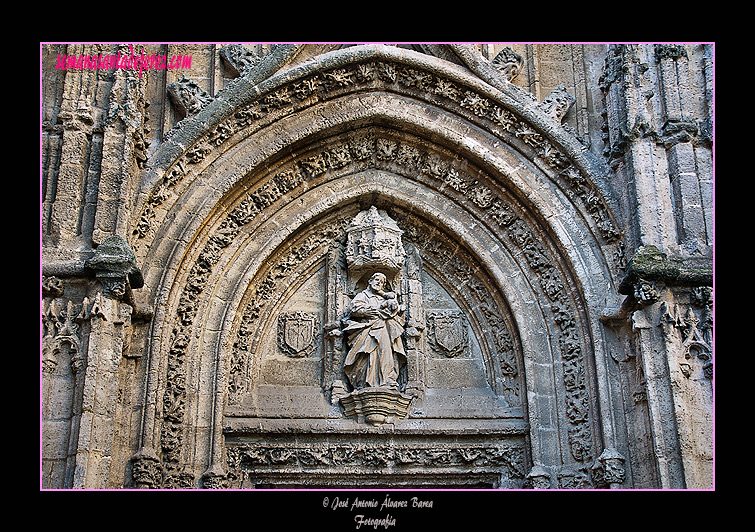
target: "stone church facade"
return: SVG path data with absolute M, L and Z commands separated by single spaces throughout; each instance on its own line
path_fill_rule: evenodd
M 489 44 L 153 44 L 145 45 L 43 44 L 41 51 L 41 488 L 49 489 L 437 488 L 550 489 L 710 489 L 714 488 L 713 375 L 713 44 Z

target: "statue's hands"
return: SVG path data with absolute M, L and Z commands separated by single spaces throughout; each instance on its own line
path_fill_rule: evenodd
M 399 309 L 399 305 L 397 299 L 388 299 L 382 303 L 380 307 L 380 315 L 383 319 L 387 319 L 393 317 L 398 313 Z

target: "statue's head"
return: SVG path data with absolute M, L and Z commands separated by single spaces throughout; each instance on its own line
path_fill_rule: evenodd
M 377 272 L 370 277 L 368 284 L 370 288 L 374 291 L 378 292 L 382 292 L 386 286 L 387 278 L 383 273 Z

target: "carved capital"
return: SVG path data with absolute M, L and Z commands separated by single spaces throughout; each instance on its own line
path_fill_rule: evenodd
M 656 61 L 659 62 L 663 60 L 677 60 L 683 58 L 688 58 L 686 50 L 683 44 L 655 44 L 654 47 Z
M 700 128 L 697 121 L 693 119 L 680 119 L 670 118 L 662 125 L 662 142 L 667 148 L 680 143 L 693 141 L 698 135 Z
M 153 449 L 143 448 L 137 454 L 132 457 L 132 478 L 137 487 L 142 488 L 155 488 L 159 487 L 162 479 L 162 468 L 159 459 Z
M 550 476 L 541 466 L 535 465 L 527 475 L 528 482 L 533 489 L 550 489 L 551 485 Z
M 222 466 L 215 464 L 210 467 L 202 476 L 202 487 L 205 489 L 225 489 L 229 487 L 227 475 Z
M 625 478 L 624 457 L 613 448 L 606 448 L 598 459 L 601 470 L 602 481 L 612 487 L 616 487 L 624 482 Z

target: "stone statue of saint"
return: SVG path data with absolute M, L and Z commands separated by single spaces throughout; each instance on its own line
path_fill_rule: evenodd
M 368 283 L 368 287 L 354 297 L 350 309 L 351 319 L 343 330 L 348 336 L 349 351 L 344 363 L 344 371 L 355 389 L 370 387 L 379 387 L 398 391 L 398 376 L 400 367 L 407 361 L 401 337 L 404 330 L 403 308 L 399 305 L 394 292 L 384 292 L 388 280 L 385 275 L 379 272 L 372 275 Z

